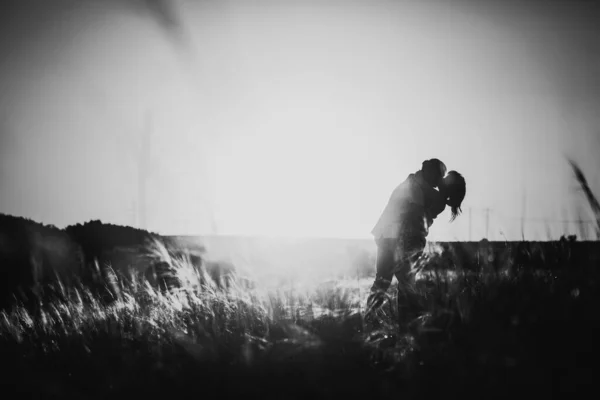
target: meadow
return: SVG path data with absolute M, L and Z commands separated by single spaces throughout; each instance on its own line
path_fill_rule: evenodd
M 541 252 L 528 252 L 529 260 L 487 268 L 447 268 L 445 255 L 433 253 L 410 291 L 413 318 L 408 326 L 399 326 L 396 302 L 397 283 L 390 289 L 388 301 L 377 315 L 376 328 L 364 321 L 364 306 L 371 281 L 369 277 L 293 287 L 264 288 L 259 282 L 241 285 L 239 279 L 226 288 L 204 275 L 185 258 L 173 255 L 157 241 L 151 248 L 169 258 L 180 287 L 162 292 L 142 277 L 113 274 L 107 285 L 113 298 L 109 303 L 82 285 L 56 287 L 61 294 L 32 309 L 17 305 L 0 314 L 0 325 L 4 384 L 16 388 L 22 395 L 47 397 L 100 398 L 119 396 L 177 395 L 220 396 L 254 395 L 271 398 L 293 398 L 347 396 L 382 398 L 399 395 L 415 398 L 425 395 L 498 397 L 530 390 L 536 395 L 581 392 L 592 383 L 598 352 L 598 264 L 564 256 L 555 269 L 531 269 Z M 552 244 L 558 254 L 566 254 L 575 244 L 564 241 Z
M 599 356 L 599 242 L 578 242 L 574 238 L 538 243 L 525 242 L 432 244 L 423 262 L 414 270 L 415 282 L 401 287 L 408 295 L 409 312 L 399 313 L 396 301 L 398 282 L 393 283 L 383 307 L 373 319 L 365 320 L 365 305 L 374 272 L 371 258 L 361 258 L 367 267 L 337 279 L 291 279 L 286 282 L 244 275 L 243 268 L 218 279 L 206 269 L 207 262 L 198 263 L 156 236 L 144 244 L 148 253 L 169 267 L 159 274 L 168 284 L 163 287 L 139 271 L 106 267 L 95 263 L 100 286 L 74 280 L 49 282 L 33 303 L 16 303 L 0 312 L 0 345 L 3 387 L 21 396 L 36 398 L 89 398 L 191 396 L 207 398 L 240 396 L 285 399 L 346 397 L 351 398 L 420 398 L 431 396 L 457 398 L 504 398 L 508 395 L 570 397 L 593 390 Z

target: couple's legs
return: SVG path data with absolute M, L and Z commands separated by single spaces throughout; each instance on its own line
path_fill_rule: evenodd
M 414 275 L 410 274 L 412 268 L 422 254 L 426 243 L 425 238 L 418 236 L 405 238 L 400 249 L 400 261 L 395 275 L 398 280 L 398 289 L 397 300 L 399 324 L 402 330 L 413 320 L 418 316 L 418 303 L 413 289 Z
M 375 281 L 371 289 L 371 293 L 367 302 L 368 309 L 380 307 L 384 300 L 385 294 L 391 283 L 394 274 L 398 281 L 398 312 L 401 326 L 405 326 L 409 322 L 416 316 L 415 313 L 416 305 L 409 287 L 410 283 L 413 278 L 410 274 L 411 267 L 421 255 L 425 246 L 426 240 L 418 236 L 408 237 L 397 239 L 379 239 L 377 242 L 377 253 L 376 276 Z M 396 251 L 398 251 L 398 257 L 396 257 Z

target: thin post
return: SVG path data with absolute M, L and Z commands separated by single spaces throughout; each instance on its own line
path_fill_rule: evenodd
M 485 209 L 486 213 L 486 233 L 485 237 L 488 241 L 489 239 L 489 217 L 490 209 L 488 208 Z
M 525 188 L 523 192 L 522 205 L 522 210 L 521 225 L 522 241 L 525 241 L 524 232 L 525 222 L 526 202 L 526 191 Z
M 146 115 L 145 124 L 143 128 L 141 140 L 141 146 L 138 164 L 138 195 L 139 217 L 139 224 L 141 229 L 147 229 L 147 208 L 146 189 L 149 172 L 149 156 L 151 144 L 152 115 L 149 111 Z
M 469 222 L 469 242 L 473 241 L 472 240 L 472 209 L 470 206 L 469 208 L 468 218 Z

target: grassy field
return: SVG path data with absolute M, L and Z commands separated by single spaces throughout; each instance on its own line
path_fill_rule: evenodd
M 183 259 L 174 258 L 170 261 L 182 287 L 165 293 L 154 288 L 142 276 L 124 280 L 115 275 L 108 285 L 114 299 L 107 303 L 82 286 L 56 288 L 62 297 L 48 300 L 34 310 L 19 306 L 0 314 L 0 330 L 4 385 L 14 386 L 22 395 L 46 398 L 102 398 L 119 396 L 178 395 L 195 394 L 199 397 L 254 395 L 271 398 L 322 398 L 334 396 L 385 398 L 401 395 L 412 399 L 429 395 L 497 398 L 529 392 L 536 395 L 564 393 L 565 397 L 591 388 L 598 358 L 598 262 L 570 253 L 561 258 L 561 267 L 548 270 L 528 268 L 528 264 L 510 265 L 485 272 L 472 266 L 454 264 L 452 273 L 444 272 L 443 257 L 430 260 L 429 271 L 409 286 L 411 323 L 401 326 L 395 299 L 397 284 L 390 289 L 389 298 L 373 324 L 364 322 L 364 307 L 372 279 L 367 278 L 267 287 L 260 282 L 223 289 L 209 279 L 200 279 L 199 272 Z

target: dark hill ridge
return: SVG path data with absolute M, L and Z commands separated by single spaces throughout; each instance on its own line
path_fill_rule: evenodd
M 161 239 L 161 236 L 156 233 L 131 227 L 105 223 L 98 220 L 93 220 L 82 224 L 70 225 L 65 228 L 66 233 L 81 246 L 87 258 L 91 259 L 101 256 L 103 252 L 113 250 L 119 247 L 139 247 L 154 239 Z
M 40 293 L 40 288 L 55 282 L 57 277 L 66 285 L 70 285 L 79 280 L 102 291 L 104 273 L 98 274 L 91 265 L 97 259 L 100 266 L 111 264 L 114 268 L 123 272 L 132 268 L 146 268 L 150 259 L 142 254 L 148 240 L 161 239 L 160 235 L 135 228 L 103 223 L 97 220 L 69 226 L 63 230 L 51 225 L 46 225 L 23 217 L 0 214 L 0 266 L 3 276 L 0 282 L 0 307 L 14 303 L 14 295 L 25 301 L 33 298 L 34 293 Z
M 56 283 L 57 276 L 65 286 L 74 285 L 78 280 L 95 291 L 104 291 L 107 277 L 106 265 L 110 265 L 116 272 L 127 276 L 132 272 L 144 273 L 156 259 L 155 255 L 149 253 L 148 246 L 152 241 L 162 242 L 172 253 L 179 254 L 188 250 L 197 265 L 204 257 L 204 246 L 194 246 L 187 248 L 183 244 L 155 233 L 131 227 L 104 223 L 96 219 L 82 224 L 71 225 L 62 230 L 52 225 L 46 225 L 23 217 L 0 214 L 0 266 L 4 278 L 0 280 L 0 310 L 15 302 L 15 296 L 31 305 L 37 295 L 41 294 L 41 288 L 51 296 L 48 284 Z M 209 265 L 217 274 L 221 267 L 214 262 Z M 96 260 L 101 270 L 94 268 Z
M 83 252 L 80 246 L 64 231 L 52 225 L 46 225 L 24 218 L 0 214 L 0 266 L 3 276 L 0 282 L 0 305 L 5 305 L 12 302 L 12 295 L 17 287 L 22 287 L 22 296 L 31 297 L 31 292 L 40 289 L 38 285 L 55 280 L 57 276 L 67 284 L 82 273 L 83 261 Z

